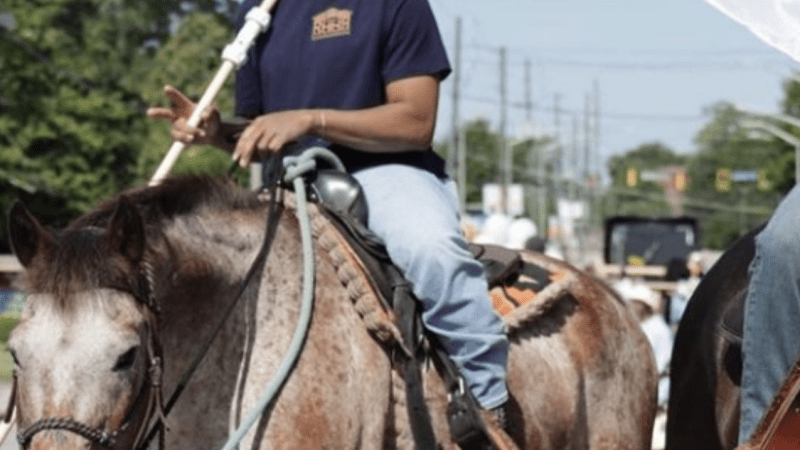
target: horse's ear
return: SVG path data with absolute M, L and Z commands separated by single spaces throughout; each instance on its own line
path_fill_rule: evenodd
M 42 226 L 34 217 L 21 201 L 15 200 L 10 209 L 9 214 L 9 229 L 11 248 L 23 266 L 27 267 L 38 253 L 49 250 L 52 244 L 53 240 L 51 233 Z
M 114 251 L 118 251 L 124 256 L 132 262 L 137 263 L 142 257 L 144 252 L 145 242 L 144 223 L 136 207 L 127 198 L 123 196 L 118 203 L 109 223 L 107 231 L 107 241 L 110 248 Z

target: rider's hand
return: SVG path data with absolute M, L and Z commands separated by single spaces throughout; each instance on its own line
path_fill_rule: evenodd
M 233 153 L 233 159 L 238 161 L 242 167 L 249 165 L 256 151 L 262 154 L 267 155 L 277 152 L 286 145 L 291 143 L 310 132 L 318 115 L 309 110 L 294 110 L 272 113 L 260 116 L 253 120 L 240 136 Z
M 220 115 L 216 107 L 212 105 L 206 108 L 197 127 L 190 127 L 187 122 L 195 108 L 195 103 L 179 90 L 171 86 L 165 86 L 163 92 L 170 99 L 172 104 L 171 108 L 161 107 L 152 107 L 147 109 L 147 115 L 154 118 L 170 120 L 173 124 L 171 134 L 174 140 L 182 142 L 188 145 L 195 144 L 211 144 L 216 139 L 220 129 Z

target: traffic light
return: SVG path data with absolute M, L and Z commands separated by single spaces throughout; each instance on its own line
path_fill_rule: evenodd
M 626 174 L 626 185 L 631 188 L 635 187 L 638 183 L 638 179 L 639 177 L 637 168 L 633 167 L 628 167 Z
M 681 192 L 685 190 L 687 186 L 688 182 L 688 178 L 685 170 L 677 170 L 673 173 L 672 180 L 672 187 L 676 190 Z
M 731 171 L 726 168 L 719 168 L 716 173 L 715 188 L 720 192 L 729 192 L 731 189 Z

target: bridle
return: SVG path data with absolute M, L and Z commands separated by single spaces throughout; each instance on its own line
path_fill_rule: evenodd
M 272 181 L 268 187 L 270 192 L 264 239 L 256 256 L 240 285 L 236 294 L 201 347 L 200 351 L 185 371 L 167 402 L 163 402 L 162 380 L 163 362 L 161 346 L 157 341 L 157 329 L 153 329 L 148 343 L 149 383 L 145 383 L 121 426 L 116 430 L 103 430 L 86 425 L 73 419 L 55 418 L 41 419 L 18 433 L 18 440 L 24 450 L 36 433 L 46 430 L 63 430 L 73 432 L 103 447 L 112 447 L 118 435 L 126 430 L 130 424 L 141 398 L 150 392 L 147 410 L 132 448 L 138 450 L 146 449 L 155 433 L 159 433 L 159 448 L 163 449 L 165 445 L 166 416 L 171 410 L 218 334 L 266 260 L 277 232 L 283 208 L 283 191 L 278 189 L 283 166 L 276 164 L 273 168 Z M 304 251 L 306 262 L 304 270 L 304 300 L 301 315 L 302 326 L 298 326 L 290 347 L 296 347 L 294 355 L 287 355 L 281 365 L 285 372 L 273 379 L 259 401 L 260 407 L 253 411 L 230 438 L 226 448 L 236 443 L 260 414 L 282 384 L 296 359 L 308 328 L 313 299 L 313 263 L 314 259 L 310 239 L 310 225 L 301 222 L 301 230 L 305 230 Z M 139 302 L 147 307 L 153 316 L 157 318 L 160 309 L 153 295 L 154 280 L 152 267 L 145 262 L 139 281 L 138 292 L 132 292 L 128 289 L 120 287 L 116 289 L 132 294 Z M 317 149 L 301 156 L 293 164 L 293 173 L 286 178 L 292 180 L 300 198 L 305 198 L 305 188 L 300 175 L 317 167 L 312 159 L 316 157 L 335 158 L 328 149 Z M 16 386 L 16 379 L 6 416 L 6 422 L 10 421 L 13 410 Z M 344 166 L 339 162 L 337 167 L 344 172 Z
M 143 384 L 120 426 L 116 430 L 94 427 L 74 419 L 66 417 L 46 417 L 38 420 L 29 426 L 18 431 L 17 440 L 22 449 L 26 449 L 35 435 L 43 431 L 54 430 L 70 431 L 104 448 L 110 448 L 115 445 L 119 436 L 128 431 L 137 413 L 142 413 L 141 408 L 145 404 L 144 417 L 137 431 L 133 448 L 137 448 L 144 437 L 153 416 L 157 417 L 155 426 L 159 431 L 159 447 L 164 448 L 165 415 L 163 405 L 162 381 L 163 367 L 163 352 L 158 337 L 156 320 L 149 320 L 149 337 L 146 341 L 145 350 L 148 365 L 147 372 L 147 379 Z M 159 308 L 153 296 L 153 284 L 152 270 L 149 264 L 143 262 L 143 276 L 140 277 L 136 292 L 120 287 L 114 289 L 131 294 L 141 304 L 145 306 L 153 319 L 158 316 Z M 9 423 L 14 408 L 17 381 L 15 376 L 10 400 L 5 419 Z

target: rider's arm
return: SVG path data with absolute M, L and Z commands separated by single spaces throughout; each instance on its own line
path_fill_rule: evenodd
M 257 117 L 243 133 L 236 146 L 233 157 L 245 165 L 249 163 L 254 152 L 269 153 L 277 151 L 287 144 L 304 135 L 316 135 L 326 140 L 360 150 L 378 153 L 428 149 L 431 145 L 437 112 L 439 81 L 434 75 L 420 75 L 392 81 L 385 87 L 387 102 L 374 107 L 357 110 L 309 109 L 287 111 L 267 114 Z
M 418 75 L 391 81 L 385 87 L 386 103 L 373 107 L 357 110 L 313 109 L 292 110 L 265 114 L 257 117 L 251 121 L 222 121 L 216 108 L 211 107 L 204 112 L 199 128 L 188 127 L 185 122 L 194 108 L 194 103 L 174 87 L 166 87 L 164 91 L 174 105 L 170 108 L 149 108 L 148 116 L 173 120 L 172 137 L 187 144 L 202 143 L 211 144 L 233 153 L 233 157 L 243 166 L 250 163 L 256 150 L 264 155 L 274 152 L 305 135 L 316 135 L 326 140 L 360 150 L 377 153 L 428 149 L 432 141 L 438 103 L 439 79 L 434 75 Z

